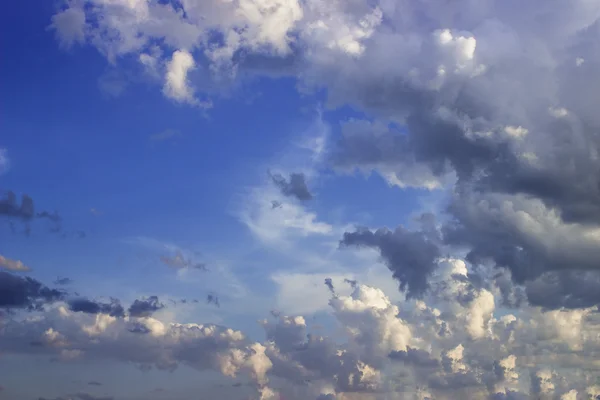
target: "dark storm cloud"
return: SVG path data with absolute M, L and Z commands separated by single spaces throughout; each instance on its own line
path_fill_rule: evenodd
M 562 307 L 571 309 L 592 307 L 600 304 L 600 271 L 559 271 L 557 272 L 548 272 L 541 276 L 537 279 L 526 284 L 525 289 L 528 300 L 532 304 L 551 309 L 557 309 Z
M 277 173 L 273 175 L 269 173 L 272 181 L 285 197 L 293 197 L 301 201 L 306 201 L 310 200 L 314 197 L 309 191 L 304 173 L 291 173 L 288 181 L 283 175 Z
M 151 296 L 142 300 L 136 299 L 131 305 L 128 310 L 130 316 L 135 317 L 149 317 L 155 312 L 163 308 L 164 308 L 164 304 L 160 303 L 157 296 Z
M 118 300 L 112 299 L 110 303 L 104 303 L 98 302 L 83 298 L 73 299 L 68 301 L 69 307 L 71 311 L 77 312 L 81 312 L 89 314 L 107 314 L 114 317 L 124 317 L 125 313 L 124 309 Z
M 600 227 L 600 162 L 594 154 L 600 153 L 600 140 L 595 133 L 600 129 L 551 118 L 535 127 L 547 135 L 543 144 L 545 152 L 541 152 L 535 162 L 526 159 L 515 148 L 507 137 L 481 137 L 471 133 L 475 131 L 500 130 L 487 119 L 490 113 L 465 95 L 455 99 L 454 110 L 467 115 L 461 120 L 444 119 L 425 110 L 412 110 L 406 121 L 405 132 L 391 130 L 374 136 L 368 133 L 343 135 L 333 159 L 335 165 L 344 167 L 357 166 L 379 167 L 389 171 L 399 171 L 417 166 L 426 167 L 431 174 L 440 178 L 453 170 L 458 178 L 447 213 L 452 219 L 442 228 L 446 244 L 469 249 L 468 260 L 475 265 L 492 262 L 499 267 L 510 269 L 514 282 L 524 284 L 548 273 L 564 271 L 600 271 L 600 247 L 595 240 L 568 240 L 569 236 L 579 232 L 581 239 L 591 236 L 583 231 Z M 576 293 L 586 287 L 586 293 L 594 292 L 588 287 L 598 281 L 593 279 L 591 284 L 580 288 L 575 285 L 553 286 L 562 293 L 558 299 L 536 295 L 533 290 L 527 290 L 530 300 L 536 304 L 554 308 L 563 306 L 592 305 L 594 296 Z M 559 224 L 572 224 L 561 232 Z M 421 174 L 423 169 L 414 169 Z
M 0 308 L 17 308 L 31 310 L 40 310 L 46 304 L 61 300 L 66 294 L 62 291 L 49 288 L 33 278 L 17 276 L 11 273 L 0 271 Z
M 401 290 L 406 291 L 408 297 L 420 296 L 428 287 L 427 279 L 436 266 L 436 261 L 441 255 L 438 245 L 430 240 L 425 233 L 418 231 L 409 231 L 400 226 L 393 231 L 383 228 L 373 231 L 366 228 L 361 228 L 354 232 L 345 232 L 340 243 L 341 246 L 351 246 L 368 247 L 378 250 L 382 258 L 393 274 L 393 277 L 399 281 Z

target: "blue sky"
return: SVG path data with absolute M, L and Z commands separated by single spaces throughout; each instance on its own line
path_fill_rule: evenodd
M 593 338 L 598 331 L 600 222 L 597 217 L 598 120 L 594 110 L 598 50 L 589 41 L 600 14 L 599 8 L 575 0 L 571 14 L 557 5 L 533 28 L 498 1 L 476 8 L 467 0 L 440 7 L 416 0 L 412 6 L 383 1 L 323 2 L 316 0 L 157 1 L 149 0 L 26 1 L 3 3 L 0 78 L 0 290 L 0 398 L 62 400 L 252 399 L 323 400 L 554 398 L 564 400 L 594 399 L 600 392 L 597 365 L 580 351 L 599 352 Z M 32 198 L 36 212 L 28 216 L 9 203 L 11 193 Z M 520 13 L 539 20 L 540 1 Z

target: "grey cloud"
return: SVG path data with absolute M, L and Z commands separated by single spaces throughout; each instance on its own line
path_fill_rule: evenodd
M 155 312 L 163 308 L 164 308 L 164 304 L 160 303 L 157 296 L 151 296 L 142 300 L 136 299 L 128 310 L 130 316 L 135 317 L 149 317 Z
M 331 293 L 335 293 L 334 284 L 333 286 L 332 279 L 330 278 L 325 278 L 324 282 L 326 286 L 327 286 Z
M 287 179 L 282 175 L 278 173 L 274 174 L 270 174 L 272 181 L 285 197 L 293 197 L 301 201 L 307 201 L 312 199 L 313 197 L 306 183 L 306 179 L 304 173 L 291 173 L 289 179 Z
M 180 251 L 177 251 L 173 257 L 161 256 L 159 260 L 170 267 L 178 269 L 183 269 L 187 268 L 205 271 L 207 271 L 207 267 L 205 263 L 200 263 L 194 262 L 190 259 L 186 258 Z
M 123 317 L 125 313 L 124 309 L 118 300 L 114 299 L 109 303 L 104 303 L 91 300 L 84 298 L 77 299 L 73 299 L 68 302 L 70 310 L 76 312 L 81 312 L 89 314 L 98 314 L 100 313 L 107 314 L 114 317 Z
M 68 285 L 73 283 L 73 280 L 67 277 L 58 277 L 54 282 L 55 285 Z
M 45 304 L 55 302 L 64 298 L 65 294 L 63 291 L 49 288 L 38 281 L 30 277 L 21 277 L 4 271 L 0 271 L 0 308 L 8 308 L 6 309 L 17 308 L 31 310 L 41 310 Z
M 29 196 L 25 194 L 22 195 L 21 202 L 20 206 L 17 202 L 17 198 L 15 193 L 9 190 L 5 195 L 3 199 L 0 200 L 0 215 L 6 215 L 4 216 L 19 218 L 26 221 L 32 219 L 35 215 L 33 199 Z
M 182 136 L 181 132 L 178 131 L 173 129 L 167 129 L 157 133 L 156 133 L 150 136 L 150 140 L 156 142 L 160 142 L 174 139 Z
M 530 303 L 536 305 L 551 309 L 556 309 L 564 307 L 570 309 L 583 308 L 587 308 L 600 305 L 600 271 L 558 271 L 556 272 L 546 272 L 538 278 L 532 281 L 527 282 L 525 288 L 525 292 Z
M 60 231 L 60 226 L 62 219 L 58 212 L 41 211 L 36 213 L 33 199 L 28 195 L 24 193 L 21 197 L 21 203 L 18 204 L 16 194 L 12 191 L 7 191 L 2 199 L 0 199 L 0 216 L 3 216 L 20 220 L 26 224 L 25 233 L 28 237 L 32 229 L 31 228 L 28 223 L 36 218 L 41 219 L 46 219 L 54 224 L 51 231 L 56 232 Z M 11 229 L 14 233 L 15 229 L 13 224 L 11 224 Z
M 399 281 L 401 290 L 406 291 L 408 297 L 420 296 L 429 286 L 427 280 L 436 267 L 436 261 L 441 255 L 438 245 L 429 239 L 422 231 L 410 231 L 400 226 L 393 231 L 383 228 L 373 231 L 365 228 L 361 228 L 354 232 L 345 232 L 340 243 L 343 246 L 351 246 L 368 247 L 378 250 L 389 269 L 393 272 L 393 277 Z
M 88 385 L 93 386 L 102 386 L 102 383 L 97 381 L 90 381 L 89 380 Z
M 141 334 L 147 334 L 151 332 L 151 330 L 143 324 L 141 323 L 134 322 L 130 328 L 128 329 L 130 333 Z
M 431 356 L 427 351 L 422 350 L 408 347 L 406 351 L 394 351 L 390 353 L 388 357 L 393 360 L 401 361 L 410 364 L 414 365 L 418 367 L 436 367 L 440 366 L 439 361 Z
M 532 304 L 550 308 L 591 306 L 599 303 L 596 294 L 600 289 L 600 265 L 597 260 L 600 259 L 600 242 L 589 232 L 595 228 L 577 224 L 564 222 L 553 212 L 545 208 L 541 201 L 520 196 L 496 195 L 458 195 L 454 197 L 449 210 L 456 217 L 443 228 L 445 242 L 455 246 L 465 246 L 470 248 L 467 259 L 474 264 L 485 264 L 489 261 L 500 267 L 508 268 L 514 281 L 525 285 L 527 297 Z M 551 291 L 546 295 L 540 294 L 542 289 Z M 578 277 L 587 277 L 585 282 Z M 586 284 L 578 285 L 577 280 Z M 548 296 L 551 292 L 556 296 Z

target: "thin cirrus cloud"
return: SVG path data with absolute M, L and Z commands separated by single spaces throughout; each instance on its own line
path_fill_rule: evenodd
M 345 228 L 327 222 L 311 205 L 293 201 L 313 198 L 304 175 L 282 175 L 248 191 L 237 215 L 260 244 L 287 251 L 311 240 L 340 241 L 340 252 L 364 250 L 377 253 L 404 297 L 396 303 L 382 289 L 356 282 L 350 293 L 341 293 L 342 279 L 355 280 L 348 273 L 319 276 L 326 302 L 318 309 L 327 309 L 341 328 L 341 336 L 313 334 L 306 315 L 283 315 L 261 322 L 265 340 L 250 339 L 243 332 L 215 325 L 159 321 L 152 312 L 159 304 L 147 299 L 131 312 L 113 311 L 113 303 L 67 302 L 62 292 L 45 287 L 41 282 L 1 271 L 0 306 L 40 311 L 40 319 L 10 320 L 0 345 L 3 352 L 24 353 L 25 342 L 44 341 L 38 350 L 65 359 L 105 357 L 169 371 L 179 365 L 248 378 L 257 398 L 318 399 L 372 399 L 400 392 L 419 399 L 495 399 L 526 398 L 593 399 L 600 395 L 597 364 L 600 292 L 600 161 L 600 121 L 596 102 L 599 90 L 597 33 L 600 5 L 584 0 L 519 2 L 494 0 L 475 4 L 471 1 L 394 3 L 385 1 L 326 2 L 315 0 L 182 1 L 178 3 L 116 0 L 66 2 L 49 23 L 61 47 L 76 51 L 76 45 L 96 47 L 112 64 L 129 55 L 162 77 L 162 94 L 178 104 L 209 107 L 195 73 L 205 74 L 220 83 L 253 76 L 295 78 L 304 91 L 326 91 L 329 107 L 351 106 L 365 116 L 339 121 L 342 133 L 320 160 L 337 173 L 360 171 L 380 174 L 393 188 L 444 192 L 444 205 L 435 217 L 417 226 Z M 14 196 L 0 204 L 1 214 L 26 220 L 35 216 L 31 197 L 18 206 Z

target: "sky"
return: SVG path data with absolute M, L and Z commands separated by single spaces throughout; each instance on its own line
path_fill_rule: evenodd
M 15 400 L 515 400 L 600 400 L 600 117 L 597 111 L 600 88 L 600 3 L 589 0 L 458 0 L 450 2 L 425 0 L 27 0 L 2 3 L 0 82 L 0 399 Z

